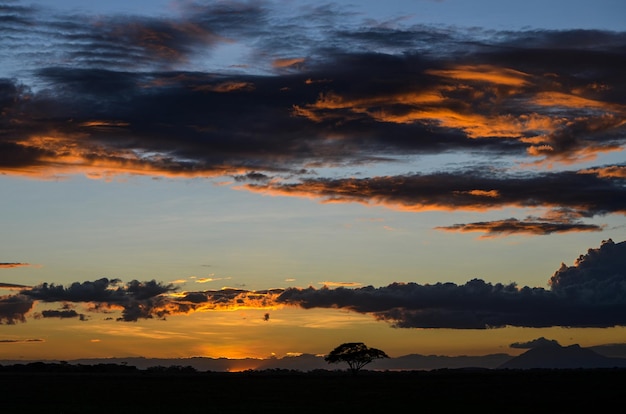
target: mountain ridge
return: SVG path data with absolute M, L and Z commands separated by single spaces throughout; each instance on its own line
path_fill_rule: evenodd
M 455 369 L 474 368 L 481 369 L 588 368 L 601 368 L 626 367 L 626 358 L 612 356 L 616 354 L 613 348 L 595 347 L 583 348 L 578 345 L 562 346 L 555 342 L 536 346 L 517 356 L 504 353 L 496 353 L 477 356 L 461 355 L 457 356 L 410 354 L 373 361 L 366 369 L 384 371 Z M 142 370 L 157 367 L 191 367 L 198 371 L 231 372 L 250 370 L 268 370 L 279 369 L 301 371 L 330 370 L 345 369 L 343 365 L 328 364 L 321 355 L 301 354 L 296 356 L 287 356 L 280 358 L 249 358 L 231 359 L 223 357 L 214 358 L 201 356 L 182 358 L 115 357 L 107 358 L 84 358 L 65 361 L 59 360 L 0 360 L 0 365 L 28 364 L 33 362 L 64 363 L 79 365 L 114 364 L 133 366 Z
M 521 354 L 508 360 L 497 368 L 502 369 L 566 369 L 589 368 L 621 368 L 626 367 L 626 359 L 613 357 L 604 356 L 590 348 L 584 348 L 577 344 L 566 346 L 562 346 L 555 342 L 553 343 L 545 343 L 540 346 L 536 346 Z

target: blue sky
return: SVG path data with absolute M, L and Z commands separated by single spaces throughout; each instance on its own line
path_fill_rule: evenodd
M 314 3 L 303 1 L 216 2 L 174 1 L 106 2 L 86 7 L 84 2 L 1 1 L 0 96 L 0 247 L 0 340 L 44 339 L 29 344 L 28 357 L 121 356 L 146 352 L 160 356 L 263 356 L 293 352 L 323 353 L 343 341 L 363 341 L 396 355 L 404 353 L 486 353 L 541 336 L 588 345 L 621 341 L 624 321 L 612 316 L 625 302 L 603 294 L 620 288 L 620 263 L 626 211 L 624 141 L 626 111 L 623 50 L 626 40 L 622 1 L 515 2 L 418 1 Z M 532 300 L 544 305 L 546 314 L 518 314 L 501 302 Z M 15 357 L 26 352 L 0 344 L 0 356 Z M 593 303 L 579 302 L 589 285 L 594 287 Z M 78 337 L 59 336 L 60 327 L 72 327 Z M 468 302 L 457 310 L 451 295 L 462 295 Z M 462 345 L 449 346 L 455 334 L 465 338 Z M 202 334 L 184 334 L 195 326 Z M 407 303 L 394 295 L 405 291 Z M 594 317 L 565 318 L 570 313 Z

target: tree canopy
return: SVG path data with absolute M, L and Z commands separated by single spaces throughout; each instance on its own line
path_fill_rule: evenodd
M 386 358 L 390 358 L 387 354 L 381 350 L 374 348 L 370 348 L 361 342 L 356 342 L 352 343 L 345 343 L 340 345 L 330 352 L 324 359 L 329 363 L 338 363 L 343 362 L 347 363 L 351 372 L 356 375 L 361 368 L 377 359 Z

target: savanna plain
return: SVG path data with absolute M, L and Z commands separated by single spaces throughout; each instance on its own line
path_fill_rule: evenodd
M 233 372 L 202 372 L 185 369 L 160 369 L 137 370 L 132 367 L 117 366 L 85 367 L 81 370 L 73 369 L 66 372 L 41 365 L 33 371 L 4 367 L 0 373 L 0 387 L 3 393 L 2 413 L 172 413 L 234 413 L 253 412 L 294 413 L 443 412 L 468 411 L 514 413 L 607 410 L 620 404 L 626 379 L 626 369 L 539 369 L 533 370 L 447 369 L 428 371 L 361 371 L 357 376 L 342 370 L 320 370 L 308 372 L 276 370 Z

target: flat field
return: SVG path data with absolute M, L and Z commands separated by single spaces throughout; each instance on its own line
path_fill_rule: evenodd
M 126 373 L 0 372 L 1 412 L 6 413 L 252 413 L 384 413 L 479 412 L 515 413 L 604 411 L 610 407 L 623 405 L 626 382 L 626 369 L 607 369 L 603 370 L 537 370 L 519 371 L 497 370 L 452 370 L 393 372 L 364 371 L 355 376 L 339 371 L 302 372 L 286 371 L 251 371 L 236 373 L 199 372 L 193 373 L 160 373 L 140 371 Z

